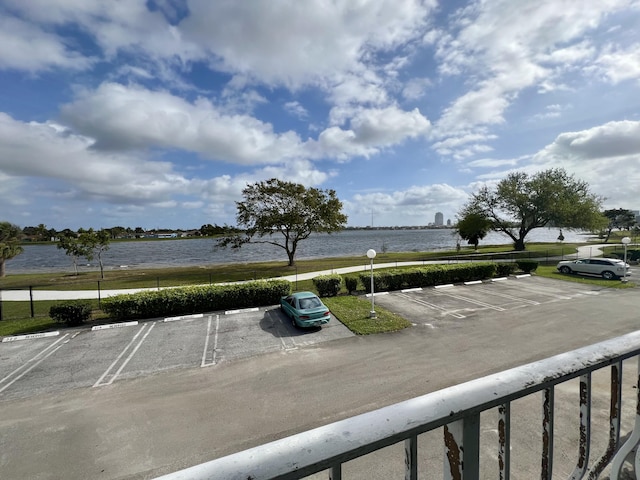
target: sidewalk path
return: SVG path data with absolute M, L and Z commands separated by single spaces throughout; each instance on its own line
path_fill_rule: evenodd
M 157 290 L 156 286 L 151 288 L 126 289 L 110 290 L 81 290 L 65 291 L 43 290 L 32 290 L 33 301 L 50 300 L 64 300 L 105 298 L 117 295 L 135 293 L 143 291 Z M 341 274 L 370 271 L 370 263 L 357 266 L 345 267 L 336 269 L 296 274 L 274 278 L 282 280 L 287 280 L 293 283 L 297 281 L 308 280 L 320 275 Z M 602 247 L 615 245 L 613 244 L 599 244 L 579 247 L 577 253 L 564 255 L 565 259 L 603 256 Z M 449 260 L 445 261 L 420 261 L 404 262 L 374 263 L 374 269 L 394 268 L 400 266 L 418 266 L 430 264 L 457 263 L 463 260 Z M 0 300 L 9 301 L 30 301 L 30 294 L 29 290 L 5 290 L 0 292 Z M 174 287 L 162 287 L 166 288 L 176 288 Z

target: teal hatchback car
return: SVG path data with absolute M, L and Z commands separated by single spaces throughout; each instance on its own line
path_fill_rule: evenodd
M 294 326 L 305 327 L 314 327 L 323 325 L 330 321 L 330 311 L 314 293 L 310 292 L 298 292 L 281 298 L 280 303 L 280 307 L 291 320 Z

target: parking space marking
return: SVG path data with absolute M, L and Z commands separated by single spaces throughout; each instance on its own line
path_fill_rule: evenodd
M 36 367 L 63 346 L 67 342 L 63 342 L 70 334 L 65 334 L 22 365 L 10 373 L 0 380 L 0 385 L 8 381 L 12 376 L 17 375 L 13 379 L 0 388 L 0 393 L 1 393 Z M 32 361 L 34 363 L 29 366 Z M 48 351 L 48 353 L 44 353 Z
M 149 334 L 155 325 L 155 323 L 150 324 L 144 324 L 128 344 L 93 386 L 96 387 L 112 384 L 133 357 Z M 123 356 L 127 353 L 139 336 L 143 333 L 145 329 L 147 330 L 145 334 L 133 349 L 115 373 L 111 374 L 111 370 L 116 366 Z M 108 375 L 112 375 L 107 382 L 103 382 Z
M 207 363 L 208 350 L 209 346 L 209 340 L 211 333 L 211 329 L 213 315 L 209 315 L 208 318 L 207 330 L 204 349 L 201 363 L 201 367 L 211 366 L 216 364 L 217 349 L 218 343 L 219 328 L 220 322 L 220 316 L 218 313 L 216 316 L 216 321 L 214 337 L 214 342 L 212 354 L 212 358 L 211 363 Z
M 441 293 L 441 295 L 446 296 L 467 302 L 480 306 L 492 309 L 498 311 L 505 311 L 505 309 L 501 307 L 492 305 L 481 301 L 472 299 L 464 296 L 459 295 L 455 295 L 451 293 Z
M 171 322 L 189 319 L 203 318 L 205 314 L 201 313 L 199 314 L 195 314 L 179 316 L 171 317 L 164 318 L 163 322 Z
M 480 289 L 488 294 L 512 300 L 517 301 L 523 302 L 530 305 L 540 305 L 540 302 L 519 297 L 512 295 L 507 294 L 500 292 L 496 292 L 490 289 L 486 288 Z
M 281 350 L 287 351 L 296 350 L 298 347 L 293 337 L 288 337 L 293 345 L 288 346 L 285 340 L 278 327 L 278 325 L 287 328 L 285 324 L 281 321 L 281 317 L 277 314 L 278 310 L 274 309 L 275 310 L 269 310 L 265 312 L 270 320 L 272 321 L 275 331 L 275 335 L 279 338 L 281 345 Z
M 459 319 L 466 318 L 465 315 L 450 311 L 445 308 L 428 302 L 422 299 L 419 299 L 409 295 L 400 293 L 398 295 L 408 300 L 421 305 L 429 307 L 433 309 L 441 311 L 447 314 Z

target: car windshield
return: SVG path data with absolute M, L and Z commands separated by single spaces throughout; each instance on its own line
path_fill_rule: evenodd
M 315 308 L 321 306 L 321 304 L 320 300 L 316 297 L 309 297 L 307 298 L 303 298 L 299 300 L 300 308 L 303 309 L 308 309 Z

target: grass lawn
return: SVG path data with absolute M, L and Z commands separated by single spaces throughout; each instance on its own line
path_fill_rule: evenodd
M 402 317 L 391 312 L 379 306 L 374 307 L 378 318 L 372 319 L 370 316 L 371 304 L 369 300 L 357 296 L 347 295 L 334 297 L 324 298 L 322 300 L 335 316 L 353 332 L 357 334 L 362 335 L 396 331 L 409 327 L 411 323 Z

